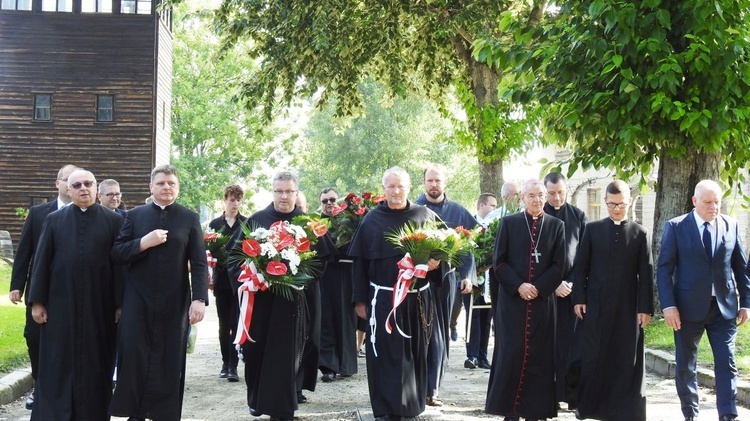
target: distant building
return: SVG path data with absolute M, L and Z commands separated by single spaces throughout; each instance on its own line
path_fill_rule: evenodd
M 148 195 L 149 172 L 155 165 L 169 163 L 171 125 L 172 41 L 171 9 L 158 10 L 159 0 L 0 0 L 0 228 L 10 231 L 14 240 L 18 240 L 22 223 L 15 210 L 46 201 L 55 196 L 54 182 L 57 170 L 64 164 L 74 164 L 92 171 L 98 179 L 113 178 L 119 181 L 124 195 L 123 200 L 129 207 L 142 204 Z

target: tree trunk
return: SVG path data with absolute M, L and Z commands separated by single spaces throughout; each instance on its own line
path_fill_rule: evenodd
M 500 192 L 503 182 L 504 184 L 503 173 L 503 165 L 501 160 L 497 160 L 489 163 L 478 158 L 479 170 L 479 177 L 480 193 L 491 193 L 495 194 L 500 202 Z
M 711 179 L 718 182 L 720 167 L 722 161 L 719 152 L 709 153 L 700 151 L 690 150 L 687 156 L 679 157 L 668 156 L 665 151 L 661 152 L 659 163 L 658 179 L 656 189 L 656 196 L 654 222 L 652 233 L 652 253 L 656 270 L 661 240 L 665 224 L 670 219 L 693 210 L 692 200 L 695 184 L 704 179 Z M 655 298 L 658 306 L 658 297 L 655 293 Z
M 472 58 L 469 63 L 469 68 L 471 76 L 471 84 L 476 106 L 481 109 L 487 106 L 496 108 L 499 102 L 497 87 L 498 87 L 499 75 L 484 63 L 478 62 Z M 503 172 L 503 164 L 501 158 L 497 158 L 489 162 L 482 160 L 480 156 L 478 159 L 480 174 L 480 192 L 485 193 L 493 193 L 499 196 L 502 185 L 504 183 Z M 481 139 L 485 138 L 484 125 L 482 113 L 478 113 L 478 121 L 473 122 L 472 126 L 474 126 L 479 146 L 483 143 Z M 478 155 L 481 155 L 481 151 L 478 146 Z

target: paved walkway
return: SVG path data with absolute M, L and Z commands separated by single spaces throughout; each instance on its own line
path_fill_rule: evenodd
M 207 421 L 224 420 L 251 419 L 246 406 L 244 380 L 233 384 L 217 377 L 220 361 L 217 337 L 217 322 L 214 306 L 209 306 L 206 319 L 199 325 L 196 352 L 188 356 L 188 367 L 183 415 L 184 420 L 203 420 Z M 451 344 L 451 366 L 446 373 L 440 395 L 446 405 L 440 408 L 429 408 L 420 418 L 428 420 L 463 420 L 498 419 L 483 412 L 489 370 L 470 370 L 462 368 L 465 355 L 463 338 Z M 319 383 L 315 392 L 305 392 L 310 402 L 302 405 L 296 413 L 296 420 L 371 420 L 364 359 L 360 359 L 359 374 L 329 383 Z M 673 380 L 664 377 L 658 373 L 670 374 L 669 356 L 665 353 L 650 353 L 646 361 L 650 369 L 647 377 L 648 421 L 673 421 L 682 419 Z M 31 384 L 29 370 L 20 370 L 0 379 L 0 396 L 3 404 L 0 408 L 0 420 L 30 420 L 30 412 L 25 409 L 23 403 Z M 701 389 L 701 421 L 716 420 L 715 398 L 709 389 Z M 557 420 L 575 420 L 575 415 L 571 411 L 561 410 Z M 740 407 L 739 420 L 750 420 L 750 410 Z M 748 392 L 741 392 L 741 397 L 748 398 Z

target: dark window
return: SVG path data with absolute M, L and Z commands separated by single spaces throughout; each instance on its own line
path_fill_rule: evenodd
M 2 0 L 0 3 L 0 9 L 7 10 L 17 10 L 32 11 L 32 0 Z
M 81 7 L 81 13 L 112 13 L 112 0 L 82 0 Z
M 104 122 L 109 122 L 113 121 L 114 96 L 110 95 L 97 95 L 97 121 Z
M 73 0 L 42 0 L 42 11 L 59 12 L 72 12 L 72 6 Z
M 49 121 L 51 118 L 51 94 L 36 94 L 34 100 L 34 120 L 43 121 Z
M 151 14 L 152 0 L 122 0 L 121 7 L 121 13 L 126 14 Z

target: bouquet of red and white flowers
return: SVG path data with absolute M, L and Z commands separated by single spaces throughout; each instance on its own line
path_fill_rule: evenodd
M 374 195 L 370 192 L 364 192 L 361 196 L 354 193 L 349 193 L 340 204 L 336 204 L 331 212 L 331 235 L 336 238 L 336 246 L 340 247 L 350 242 L 361 220 L 367 212 L 385 199 L 385 196 L 379 195 Z
M 206 251 L 208 270 L 208 288 L 212 290 L 213 288 L 213 274 L 214 270 L 217 265 L 221 267 L 226 266 L 227 260 L 227 255 L 226 246 L 230 238 L 229 236 L 224 234 L 222 229 L 218 232 L 211 230 L 204 233 L 203 238 Z
M 239 325 L 234 343 L 240 345 L 247 340 L 254 342 L 249 336 L 255 293 L 259 291 L 270 291 L 292 301 L 295 292 L 302 289 L 307 282 L 317 276 L 321 266 L 312 247 L 317 243 L 318 238 L 326 234 L 328 227 L 326 221 L 312 215 L 301 215 L 293 219 L 291 223 L 287 221 L 277 221 L 268 228 L 242 226 L 245 238 L 232 258 L 240 262 L 242 270 L 238 279 L 241 284 L 238 290 L 240 309 Z

